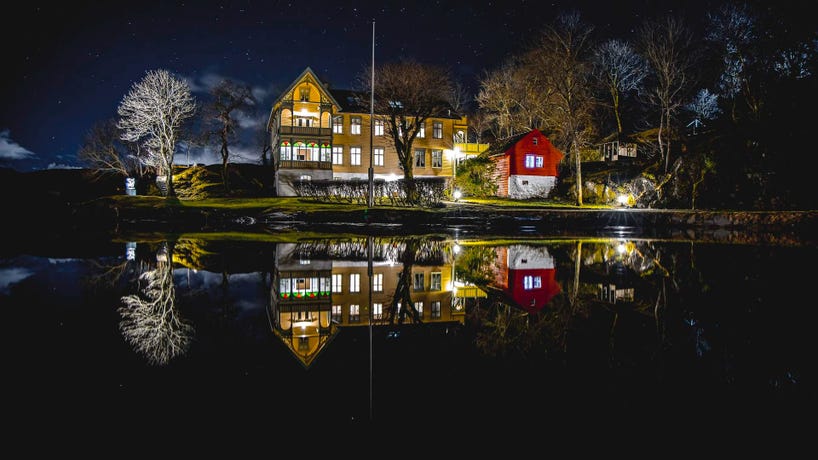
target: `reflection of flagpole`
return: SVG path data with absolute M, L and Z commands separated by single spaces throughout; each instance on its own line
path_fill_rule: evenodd
M 375 23 L 373 19 L 372 26 L 372 42 L 371 75 L 370 115 L 370 151 L 368 177 L 368 199 L 367 203 L 370 208 L 373 206 L 374 200 L 373 196 L 374 192 L 373 149 L 374 116 L 374 62 L 375 30 Z
M 373 341 L 372 328 L 373 310 L 372 295 L 373 289 L 372 285 L 373 267 L 373 237 L 368 235 L 367 240 L 368 268 L 367 269 L 368 276 L 369 296 L 369 362 L 370 366 L 369 371 L 369 381 L 370 385 L 369 400 L 369 419 L 373 420 Z

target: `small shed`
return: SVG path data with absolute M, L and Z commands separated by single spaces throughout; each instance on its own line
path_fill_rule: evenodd
M 552 145 L 548 138 L 536 129 L 511 137 L 501 141 L 496 148 L 490 149 L 488 155 L 495 165 L 494 179 L 498 186 L 497 196 L 518 199 L 538 197 L 547 197 L 556 184 L 558 164 L 565 155 Z

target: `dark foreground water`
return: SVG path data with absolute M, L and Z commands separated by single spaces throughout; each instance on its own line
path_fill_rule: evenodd
M 26 247 L 6 246 L 0 264 L 0 303 L 4 315 L 6 415 L 20 427 L 83 431 L 87 427 L 133 425 L 149 430 L 201 423 L 215 426 L 245 424 L 252 420 L 314 428 L 337 422 L 410 423 L 418 436 L 438 436 L 460 423 L 516 427 L 528 433 L 554 424 L 591 423 L 632 426 L 635 432 L 657 424 L 718 427 L 721 423 L 775 424 L 814 416 L 816 397 L 816 247 L 809 245 L 749 245 L 598 238 L 581 240 L 537 238 L 503 241 L 448 237 L 360 237 L 274 242 L 245 241 L 240 235 L 232 239 L 199 237 L 76 243 L 70 240 Z

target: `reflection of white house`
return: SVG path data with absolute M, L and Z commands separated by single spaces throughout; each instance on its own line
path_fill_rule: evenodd
M 497 147 L 491 149 L 489 156 L 495 164 L 495 173 L 494 178 L 498 186 L 497 196 L 519 199 L 535 197 L 547 197 L 556 184 L 557 174 L 557 166 L 564 156 L 539 130 L 535 129 L 530 132 L 510 137 Z

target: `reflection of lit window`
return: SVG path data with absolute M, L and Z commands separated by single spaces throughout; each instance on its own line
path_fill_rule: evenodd
M 419 302 L 414 302 L 414 307 L 419 317 L 423 318 L 423 302 L 421 301 L 417 301 Z
M 378 273 L 373 275 L 373 291 L 376 292 L 382 292 L 383 290 L 383 275 L 382 273 Z
M 433 291 L 437 291 L 441 290 L 442 281 L 441 283 L 442 276 L 440 272 L 436 272 L 438 273 L 431 273 L 431 281 L 430 290 Z
M 336 322 L 341 322 L 342 318 L 342 306 L 340 305 L 332 305 L 331 315 L 331 319 Z
M 433 319 L 437 319 L 441 318 L 441 302 L 439 301 L 432 301 L 431 304 L 431 316 Z
M 424 273 L 420 272 L 421 273 L 414 273 L 413 276 L 413 289 L 417 291 L 421 291 L 424 290 Z
M 349 308 L 349 321 L 352 322 L 359 322 L 360 320 L 360 305 L 356 304 L 351 304 Z
M 538 289 L 542 287 L 542 281 L 541 276 L 532 276 L 524 276 L 523 281 L 523 286 L 525 290 Z
M 381 303 L 373 303 L 373 319 L 374 319 L 378 320 L 383 318 L 383 304 Z
M 360 292 L 360 274 L 356 273 L 352 273 L 349 277 L 349 292 Z
M 343 292 L 342 287 L 342 275 L 340 274 L 332 274 L 332 292 L 335 293 L 339 293 Z

